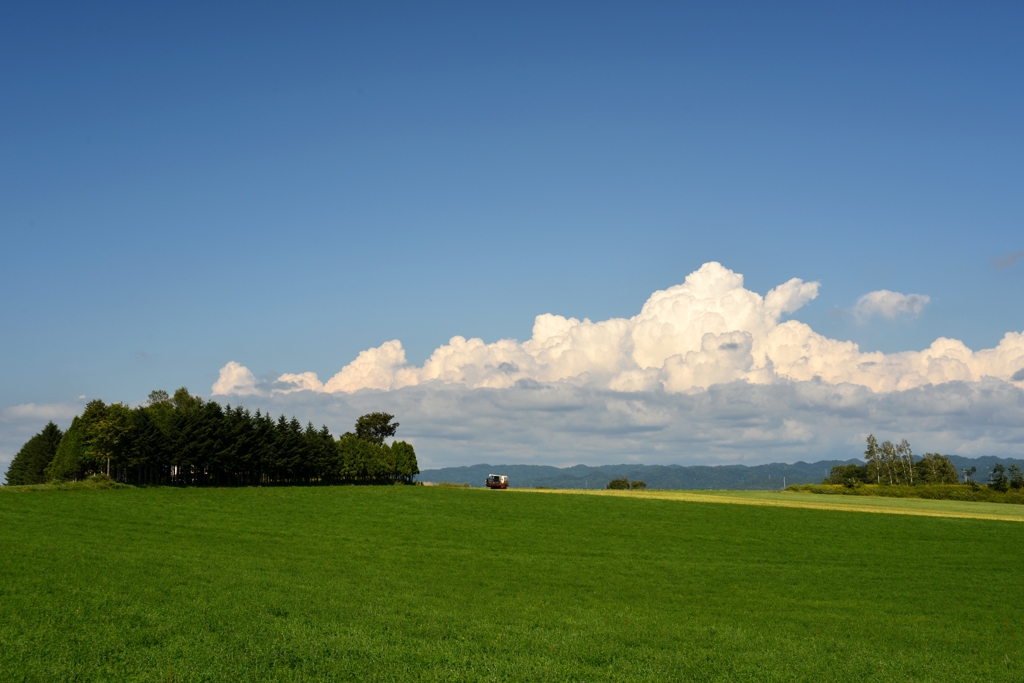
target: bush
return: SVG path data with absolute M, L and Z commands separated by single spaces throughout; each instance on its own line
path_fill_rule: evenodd
M 613 490 L 641 490 L 647 488 L 647 484 L 640 480 L 635 480 L 631 482 L 627 477 L 612 479 L 605 488 Z
M 93 475 L 81 481 L 57 481 L 34 485 L 0 487 L 0 491 L 22 492 L 41 491 L 70 491 L 91 490 L 124 489 L 136 488 L 133 486 L 118 482 L 104 475 Z
M 854 486 L 856 482 L 867 482 L 867 466 L 862 466 L 855 464 L 833 466 L 828 477 L 821 483 L 826 484 L 842 484 L 850 487 Z

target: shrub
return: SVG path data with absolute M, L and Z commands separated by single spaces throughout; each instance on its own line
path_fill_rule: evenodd
M 647 484 L 643 481 L 640 480 L 630 481 L 630 488 L 634 490 L 647 489 Z
M 20 492 L 43 491 L 70 491 L 91 490 L 124 489 L 136 488 L 133 486 L 118 482 L 104 475 L 93 475 L 83 480 L 77 481 L 59 481 L 33 485 L 0 487 L 0 491 Z
M 867 481 L 867 466 L 862 466 L 855 464 L 833 466 L 828 477 L 821 483 L 826 484 L 842 484 L 853 488 L 853 483 L 848 484 L 847 482 L 863 482 Z
M 611 480 L 608 484 L 606 488 L 614 490 L 628 490 L 630 487 L 629 480 L 626 478 L 617 478 Z

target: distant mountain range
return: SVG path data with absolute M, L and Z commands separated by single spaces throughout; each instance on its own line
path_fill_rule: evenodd
M 858 458 L 844 461 L 832 460 L 815 462 L 777 463 L 756 466 L 734 465 L 711 466 L 643 465 L 630 464 L 595 466 L 578 465 L 566 468 L 537 465 L 478 465 L 425 470 L 416 478 L 423 482 L 467 483 L 471 486 L 482 487 L 488 474 L 507 474 L 513 487 L 531 488 L 541 486 L 576 489 L 592 488 L 603 489 L 612 479 L 624 477 L 645 482 L 651 489 L 715 489 L 758 490 L 781 489 L 784 485 L 821 482 L 835 465 L 852 463 L 863 464 Z M 1016 464 L 1024 469 L 1024 460 L 987 456 L 973 458 L 951 455 L 950 459 L 959 472 L 968 467 L 977 467 L 974 480 L 984 484 L 996 463 Z

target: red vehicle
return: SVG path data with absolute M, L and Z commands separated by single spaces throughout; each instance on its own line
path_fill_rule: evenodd
M 491 489 L 508 489 L 508 477 L 504 475 L 489 474 L 486 481 L 486 486 Z

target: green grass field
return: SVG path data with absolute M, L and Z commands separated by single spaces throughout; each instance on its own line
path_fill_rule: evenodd
M 262 488 L 258 489 L 146 489 L 9 493 L 0 495 L 0 675 L 3 681 L 288 681 L 380 680 L 697 681 L 1021 681 L 1024 677 L 1021 606 L 1024 602 L 1024 528 L 1019 523 L 639 498 L 409 487 Z

